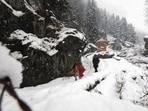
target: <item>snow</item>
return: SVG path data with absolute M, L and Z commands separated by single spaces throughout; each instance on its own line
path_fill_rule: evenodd
M 20 88 L 15 88 L 15 90 L 21 99 L 25 101 L 29 105 L 33 111 L 78 111 L 99 111 L 97 110 L 106 111 L 148 111 L 148 109 L 141 106 L 147 106 L 148 100 L 144 98 L 148 91 L 148 87 L 147 86 L 148 82 L 147 77 L 147 71 L 143 67 L 139 67 L 129 62 L 123 58 L 115 56 L 112 58 L 102 59 L 100 58 L 99 68 L 96 74 L 93 67 L 92 60 L 94 54 L 100 54 L 100 52 L 93 52 L 95 53 L 90 53 L 86 55 L 81 58 L 82 63 L 85 69 L 84 76 L 82 79 L 75 81 L 74 77 L 68 77 L 58 78 L 49 82 L 49 83 L 44 84 L 32 87 Z M 61 28 L 63 29 L 55 34 L 58 34 L 58 38 L 43 38 L 41 39 L 34 35 L 30 33 L 28 34 L 20 30 L 17 30 L 11 34 L 10 39 L 17 39 L 21 40 L 23 45 L 30 43 L 30 47 L 38 49 L 46 52 L 51 55 L 56 53 L 54 47 L 51 51 L 51 46 L 55 46 L 69 36 L 77 37 L 85 41 L 85 37 L 81 33 L 77 32 L 77 30 L 69 28 Z M 10 57 L 9 53 L 10 53 L 8 49 L 1 45 L 0 46 L 0 78 L 7 76 L 11 77 L 12 82 L 15 87 L 19 87 L 22 81 L 22 64 L 14 59 L 21 59 L 22 55 L 18 52 L 12 52 Z M 4 94 L 4 98 L 2 102 L 2 107 L 3 111 L 11 111 L 12 109 L 15 111 L 22 111 L 14 99 L 6 92 Z M 142 49 L 137 49 L 126 49 L 127 53 L 125 58 L 132 58 L 132 61 L 137 61 L 137 53 Z M 109 53 L 116 53 L 112 50 L 108 50 Z M 147 61 L 147 58 L 142 57 L 143 61 Z M 102 52 L 103 55 L 106 52 Z M 91 87 L 96 86 L 93 88 Z
M 4 4 L 9 8 L 11 9 L 13 14 L 18 17 L 20 17 L 24 15 L 25 13 L 21 11 L 18 11 L 12 8 L 12 6 L 11 6 L 4 0 L 0 0 L 3 4 Z
M 20 83 L 22 82 L 22 72 L 21 74 L 22 70 L 22 64 L 9 55 L 9 50 L 3 46 L 2 46 L 0 42 L 0 78 L 5 78 L 3 77 L 9 76 L 11 78 L 12 82 L 12 83 L 14 86 L 15 87 L 20 87 Z
M 87 51 L 92 47 L 96 49 L 97 49 L 97 46 L 91 43 L 88 43 L 85 48 L 84 51 L 85 53 Z
M 75 29 L 71 28 L 67 28 L 65 27 L 60 30 L 62 31 L 56 31 L 56 34 L 59 34 L 59 39 L 60 37 L 59 41 L 61 41 L 65 38 L 69 36 L 70 36 L 76 37 L 82 40 L 85 40 L 86 39 L 83 34 L 79 32 Z
M 132 65 L 131 63 L 127 63 L 127 61 L 121 59 L 120 61 L 114 62 L 117 60 L 103 60 L 105 64 L 109 65 L 108 66 L 104 68 L 107 70 L 101 70 L 99 74 L 101 75 L 106 74 L 107 77 L 106 78 L 101 84 L 96 87 L 96 90 L 100 92 L 104 95 L 109 97 L 118 98 L 119 95 L 116 90 L 119 90 L 114 88 L 116 88 L 115 86 L 123 83 L 124 85 L 122 93 L 122 98 L 124 99 L 133 100 L 137 100 L 138 102 L 138 98 L 139 98 L 143 95 L 144 95 L 142 91 L 146 85 L 146 77 L 141 69 L 137 67 Z M 142 79 L 141 80 L 140 75 L 144 77 L 144 79 Z M 134 81 L 133 78 L 135 77 L 138 79 Z M 108 92 L 111 91 L 111 93 Z M 112 65 L 112 69 L 111 67 Z
M 24 45 L 30 43 L 31 43 L 30 47 L 40 50 L 45 52 L 51 56 L 57 53 L 58 51 L 54 48 L 55 49 L 51 49 L 57 45 L 56 39 L 44 38 L 41 39 L 36 36 L 36 35 L 29 33 L 30 34 L 23 32 L 25 31 L 19 30 L 14 31 L 12 34 L 11 34 L 9 38 L 12 39 L 17 39 L 22 41 L 22 45 Z
M 96 41 L 98 42 L 103 41 L 108 42 L 104 39 L 102 38 L 98 40 Z
M 62 30 L 58 32 L 57 30 L 56 34 L 58 34 L 58 37 L 56 38 L 46 38 L 48 37 L 43 38 L 39 38 L 35 35 L 30 33 L 25 33 L 24 31 L 20 30 L 19 29 L 15 31 L 11 34 L 9 38 L 12 39 L 17 39 L 22 41 L 22 45 L 24 45 L 30 43 L 30 46 L 28 46 L 45 52 L 49 55 L 52 56 L 58 52 L 59 51 L 55 49 L 59 42 L 63 41 L 66 38 L 70 36 L 76 37 L 82 40 L 85 40 L 85 38 L 83 34 L 79 32 L 75 29 L 69 28 L 65 28 L 65 27 L 61 29 Z
M 118 51 L 118 56 L 123 57 L 132 63 L 138 66 L 139 67 L 144 68 L 142 69 L 147 70 L 147 67 L 148 61 L 147 57 L 143 56 L 143 54 L 145 50 L 144 45 L 136 45 L 132 48 L 127 48 L 129 49 L 126 48 L 122 49 L 119 53 Z
M 15 16 L 20 17 L 24 15 L 24 14 L 26 14 L 21 11 L 19 11 L 13 10 L 12 12 Z
M 107 40 L 109 41 L 113 41 L 117 38 L 115 38 L 111 35 L 108 34 L 107 36 Z
M 99 111 L 97 110 L 106 111 L 148 111 L 148 109 L 138 105 L 135 105 L 131 102 L 133 99 L 138 101 L 139 97 L 143 96 L 143 89 L 147 82 L 144 73 L 142 69 L 130 63 L 122 58 L 118 58 L 119 60 L 113 58 L 107 59 L 100 59 L 99 68 L 98 67 L 99 72 L 95 73 L 92 64 L 92 56 L 97 53 L 93 53 L 88 56 L 82 57 L 82 62 L 85 68 L 84 77 L 76 81 L 75 82 L 74 77 L 68 77 L 58 78 L 46 84 L 35 86 L 37 87 L 28 87 L 20 89 L 15 89 L 18 95 L 30 106 L 33 111 L 89 111 Z M 3 111 L 11 111 L 12 109 L 15 111 L 21 111 L 18 105 L 12 97 L 5 92 L 4 97 L 2 104 Z M 5 47 L 1 47 L 0 51 L 4 51 L 1 54 L 5 55 L 6 59 L 4 59 L 4 56 L 0 58 L 3 58 L 3 60 L 8 60 L 6 66 L 4 63 L 2 69 L 7 70 L 12 67 L 12 65 L 7 65 L 10 63 L 9 58 L 11 57 L 6 57 L 9 51 Z M 92 90 L 87 92 L 87 89 L 97 81 L 98 80 L 101 82 Z M 119 98 L 120 93 L 117 92 L 120 87 L 120 83 L 124 84 L 122 91 L 122 101 Z M 19 69 L 13 65 L 13 72 L 11 71 L 12 76 L 14 71 Z M 134 76 L 138 79 L 133 80 Z M 141 75 L 143 77 L 141 80 Z
M 22 52 L 16 51 L 12 52 L 11 51 L 11 56 L 18 60 L 18 59 L 22 59 L 23 57 L 24 56 L 20 53 Z
M 22 58 L 22 55 L 18 52 L 11 53 L 11 56 L 9 55 L 10 51 L 5 47 L 0 44 L 0 79 L 6 76 L 10 77 L 15 88 L 15 90 L 19 96 L 23 100 L 30 106 L 33 111 L 100 111 L 148 111 L 148 109 L 139 105 L 132 104 L 138 102 L 139 104 L 144 105 L 148 103 L 142 103 L 141 98 L 148 92 L 147 83 L 148 85 L 147 75 L 147 71 L 142 68 L 135 65 L 120 57 L 117 57 L 105 59 L 100 59 L 99 67 L 97 73 L 95 73 L 93 68 L 92 61 L 92 56 L 98 52 L 92 53 L 82 57 L 82 62 L 85 68 L 84 77 L 76 81 L 75 81 L 74 77 L 68 77 L 58 78 L 49 82 L 45 84 L 32 87 L 18 88 L 22 81 L 22 64 L 16 60 Z M 24 45 L 30 43 L 30 47 L 46 52 L 51 56 L 59 52 L 55 48 L 59 42 L 63 41 L 67 37 L 71 36 L 80 38 L 81 40 L 85 40 L 85 37 L 81 33 L 74 29 L 65 27 L 60 30 L 62 31 L 57 31 L 58 37 L 56 38 L 44 38 L 40 39 L 35 35 L 30 33 L 28 34 L 21 30 L 17 30 L 11 34 L 10 39 L 17 39 L 21 40 L 23 46 Z M 5 91 L 4 96 L 2 103 L 2 110 L 5 111 L 21 111 L 21 110 L 15 100 Z M 18 17 L 23 16 L 24 12 L 15 10 L 4 0 L 0 0 L 3 3 L 12 10 L 13 14 Z M 131 59 L 132 55 L 132 61 L 136 60 L 138 55 L 133 55 L 136 50 L 125 50 L 128 51 L 126 57 Z M 37 14 L 33 8 L 28 4 L 26 0 L 24 0 L 26 7 L 34 14 L 40 17 L 39 20 L 44 20 L 44 18 Z M 99 81 L 95 88 L 89 91 L 88 90 L 90 87 L 96 84 L 96 81 Z M 148 59 L 146 57 L 142 57 L 143 61 L 145 61 Z M 112 36 L 109 38 L 113 40 Z
M 148 38 L 148 36 L 144 36 L 144 38 Z

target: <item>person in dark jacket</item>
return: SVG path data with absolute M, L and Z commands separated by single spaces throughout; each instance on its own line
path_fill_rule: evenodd
M 95 54 L 93 57 L 93 61 L 92 59 L 94 70 L 95 68 L 95 72 L 98 72 L 97 67 L 98 69 L 98 65 L 100 61 L 98 55 Z

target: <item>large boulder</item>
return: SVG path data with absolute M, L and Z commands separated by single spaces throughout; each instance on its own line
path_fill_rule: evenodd
M 21 86 L 21 87 L 30 86 L 34 86 L 36 85 L 45 83 L 58 77 L 68 76 L 72 76 L 73 75 L 72 70 L 73 65 L 76 59 L 80 61 L 81 57 L 81 53 L 86 45 L 85 41 L 85 37 L 81 33 L 74 29 L 67 28 L 63 28 L 60 32 L 56 32 L 56 38 L 43 38 L 41 39 L 37 37 L 38 36 L 32 34 L 28 34 L 20 30 L 17 30 L 11 34 L 10 38 L 11 42 L 11 46 L 10 44 L 9 47 L 12 51 L 13 53 L 17 51 L 18 52 L 23 56 L 18 58 L 17 59 L 22 62 L 24 68 L 23 73 L 23 82 Z

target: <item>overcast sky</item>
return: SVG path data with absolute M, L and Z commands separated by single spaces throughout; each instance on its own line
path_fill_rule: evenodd
M 148 32 L 148 27 L 145 26 L 145 22 L 144 19 L 145 21 L 144 12 L 145 14 L 144 10 L 145 6 L 144 3 L 145 5 L 145 0 L 95 0 L 98 2 L 98 6 L 101 8 L 106 8 L 107 11 L 111 13 L 115 13 L 113 14 L 118 15 L 125 17 L 126 17 L 126 18 L 128 22 L 133 24 L 136 28 L 138 30 L 144 31 Z

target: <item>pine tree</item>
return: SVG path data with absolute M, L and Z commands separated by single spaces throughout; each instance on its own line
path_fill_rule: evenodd
M 127 39 L 127 23 L 126 18 L 123 17 L 121 20 L 121 24 L 120 28 L 121 34 L 120 35 L 120 39 L 124 41 Z
M 128 40 L 126 41 L 129 41 L 133 43 L 136 43 L 136 33 L 134 28 L 132 24 L 128 24 L 127 29 L 127 36 Z
M 86 34 L 90 42 L 95 43 L 95 42 L 98 38 L 98 27 L 96 23 L 97 23 L 96 20 L 96 9 L 95 11 L 96 7 L 94 0 L 89 0 L 87 7 L 87 13 L 86 24 L 87 30 Z
M 86 2 L 88 1 L 84 0 L 68 0 L 68 1 L 70 5 L 72 14 L 71 17 L 72 20 L 70 24 L 69 22 L 70 27 L 73 27 L 77 29 L 82 32 L 84 32 L 85 28 L 85 26 L 83 25 L 85 25 L 86 11 Z
M 114 23 L 115 21 L 115 30 L 116 30 L 114 34 L 115 37 L 118 38 L 120 37 L 122 32 L 121 31 L 121 26 L 120 28 L 121 23 L 120 18 L 119 16 L 116 16 Z
M 107 23 L 108 25 L 107 13 L 105 9 L 103 11 L 102 9 L 101 18 L 101 26 L 104 31 L 107 32 L 107 27 L 108 27 Z
M 109 29 L 108 30 L 109 34 L 113 35 L 114 36 L 115 36 L 116 30 L 115 19 L 115 15 L 113 14 L 110 16 L 109 17 L 108 21 L 109 19 L 108 24 Z

